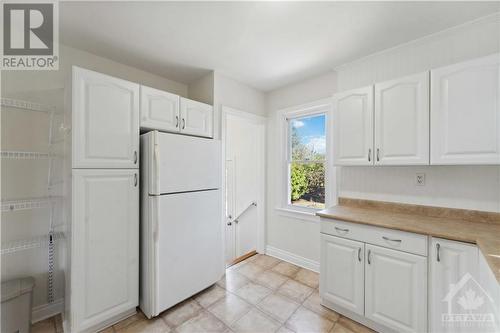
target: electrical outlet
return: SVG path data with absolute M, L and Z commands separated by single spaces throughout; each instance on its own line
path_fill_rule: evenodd
M 416 185 L 419 186 L 425 186 L 425 173 L 416 173 L 415 182 Z

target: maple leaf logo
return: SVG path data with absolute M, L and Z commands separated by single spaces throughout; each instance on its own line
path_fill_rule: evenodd
M 463 295 L 458 299 L 457 303 L 465 310 L 475 310 L 482 306 L 484 302 L 484 297 L 480 296 L 477 296 L 475 291 L 471 289 L 468 289 L 465 293 L 465 295 Z

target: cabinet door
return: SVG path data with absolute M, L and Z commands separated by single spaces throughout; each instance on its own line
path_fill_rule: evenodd
M 140 127 L 153 130 L 167 131 L 174 132 L 178 132 L 180 127 L 179 110 L 180 96 L 145 86 L 140 87 L 141 94 L 140 117 Z
M 427 258 L 420 256 L 366 244 L 365 304 L 365 316 L 378 323 L 399 332 L 427 332 Z
M 187 134 L 205 137 L 213 137 L 213 107 L 210 105 L 190 100 L 185 98 L 181 98 L 181 112 L 180 110 L 181 118 L 181 132 Z
M 139 85 L 134 83 L 76 67 L 73 67 L 72 110 L 73 134 L 72 138 L 73 168 L 138 168 L 139 126 Z
M 441 68 L 431 71 L 431 164 L 500 164 L 500 54 L 494 55 Z
M 375 165 L 412 165 L 429 164 L 429 76 L 428 72 L 418 74 L 381 83 L 375 84 Z
M 364 243 L 345 239 L 329 235 L 321 234 L 321 250 L 320 279 L 321 277 L 320 289 L 321 297 L 326 300 L 346 309 L 350 310 L 360 315 L 364 315 Z
M 138 170 L 99 170 L 81 169 L 73 171 L 73 199 L 71 251 L 71 307 L 74 318 L 73 329 L 79 332 L 93 327 L 113 317 L 135 308 L 138 304 L 138 255 L 139 223 Z
M 334 163 L 337 165 L 373 165 L 373 86 L 340 93 L 334 96 L 334 111 L 333 115 L 334 136 L 333 140 L 334 154 Z
M 430 255 L 430 289 L 429 293 L 430 299 L 430 323 L 431 332 L 460 332 L 460 327 L 449 325 L 450 323 L 444 322 L 442 315 L 448 314 L 448 303 L 444 300 L 453 285 L 458 283 L 468 272 L 473 278 L 477 278 L 478 258 L 478 250 L 476 246 L 472 245 L 443 239 L 433 238 L 431 242 Z

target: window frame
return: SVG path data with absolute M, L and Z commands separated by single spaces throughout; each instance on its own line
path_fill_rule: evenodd
M 281 151 L 281 160 L 279 172 L 282 175 L 279 188 L 279 200 L 280 206 L 276 208 L 282 215 L 315 221 L 320 220 L 314 215 L 321 208 L 303 207 L 292 204 L 290 198 L 291 193 L 290 178 L 291 152 L 291 121 L 298 118 L 311 117 L 317 115 L 325 115 L 325 138 L 326 144 L 324 164 L 325 172 L 325 209 L 337 203 L 336 176 L 336 171 L 333 165 L 332 144 L 331 145 L 332 131 L 332 100 L 329 98 L 320 100 L 310 103 L 285 109 L 278 112 L 278 116 L 281 129 L 279 144 L 279 151 Z

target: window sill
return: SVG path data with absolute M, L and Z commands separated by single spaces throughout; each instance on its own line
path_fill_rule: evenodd
M 315 212 L 313 211 L 310 212 L 292 209 L 290 208 L 276 207 L 275 209 L 278 215 L 300 220 L 312 222 L 319 222 L 319 217 L 315 215 Z

